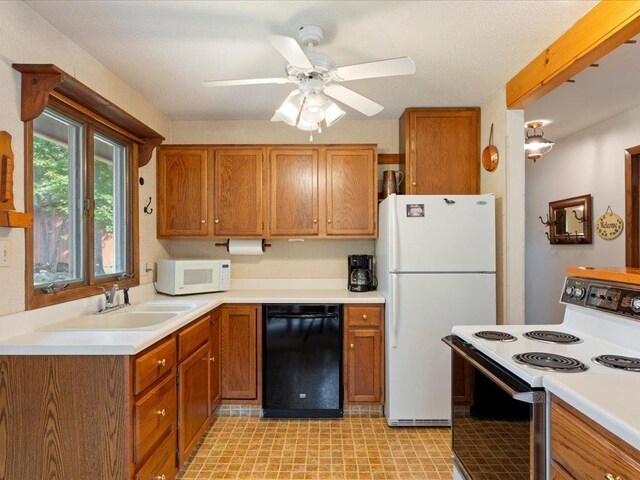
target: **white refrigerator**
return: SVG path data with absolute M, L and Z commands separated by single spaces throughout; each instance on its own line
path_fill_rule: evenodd
M 495 238 L 495 199 L 493 195 L 391 195 L 379 205 L 379 238 L 376 243 L 376 271 L 378 278 L 378 289 L 386 299 L 385 332 L 385 416 L 390 426 L 443 426 L 451 424 L 451 351 L 441 340 L 455 325 L 492 324 L 496 323 Z

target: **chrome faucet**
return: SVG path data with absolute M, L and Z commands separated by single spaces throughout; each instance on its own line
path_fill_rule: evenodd
M 101 314 L 107 313 L 111 311 L 123 308 L 127 304 L 121 304 L 119 305 L 115 304 L 116 293 L 119 289 L 119 285 L 115 282 L 109 292 L 104 287 L 100 286 L 104 293 L 105 297 L 105 306 L 96 313 Z

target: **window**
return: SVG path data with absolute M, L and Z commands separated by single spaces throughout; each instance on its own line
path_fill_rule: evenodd
M 93 119 L 58 101 L 50 100 L 48 108 L 32 122 L 26 133 L 31 143 L 32 208 L 34 221 L 28 240 L 30 256 L 27 260 L 28 268 L 32 273 L 31 291 L 27 296 L 27 309 L 96 294 L 100 287 L 109 288 L 115 281 L 124 286 L 137 284 L 132 278 L 135 271 L 135 251 L 133 243 L 135 224 L 135 168 L 132 142 L 123 135 L 106 127 Z

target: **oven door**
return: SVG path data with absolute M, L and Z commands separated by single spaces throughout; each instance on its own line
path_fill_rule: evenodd
M 453 460 L 460 473 L 470 480 L 506 478 L 517 480 L 545 480 L 545 392 L 541 389 L 534 389 L 511 373 L 458 337 L 450 336 L 442 340 L 452 348 L 452 359 L 463 362 L 466 372 L 465 379 L 453 378 L 453 382 L 466 381 L 469 391 L 462 401 L 459 395 L 452 401 L 452 438 Z

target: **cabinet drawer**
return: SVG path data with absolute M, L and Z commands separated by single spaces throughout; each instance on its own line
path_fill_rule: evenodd
M 551 410 L 551 447 L 552 459 L 563 467 L 572 476 L 578 479 L 605 479 L 609 473 L 613 478 L 630 479 L 640 478 L 640 452 L 597 425 L 567 405 L 554 399 Z
M 167 434 L 168 430 L 174 430 L 177 416 L 176 403 L 177 396 L 175 375 L 172 375 L 134 404 L 134 463 L 137 464 L 147 457 L 160 438 Z
M 182 331 L 178 335 L 178 361 L 181 362 L 188 358 L 190 354 L 194 352 L 200 346 L 208 341 L 210 333 L 210 315 L 207 315 Z
M 349 327 L 357 327 L 359 326 L 372 328 L 373 327 L 381 327 L 383 319 L 383 308 L 379 306 L 363 305 L 348 305 L 345 307 L 346 313 L 346 317 Z
M 173 369 L 176 361 L 176 343 L 175 338 L 171 338 L 149 351 L 136 358 L 134 368 L 134 393 L 136 396 L 165 374 Z
M 140 468 L 135 476 L 135 480 L 173 480 L 176 473 L 176 440 L 174 432 L 170 432 L 155 451 L 146 463 Z

